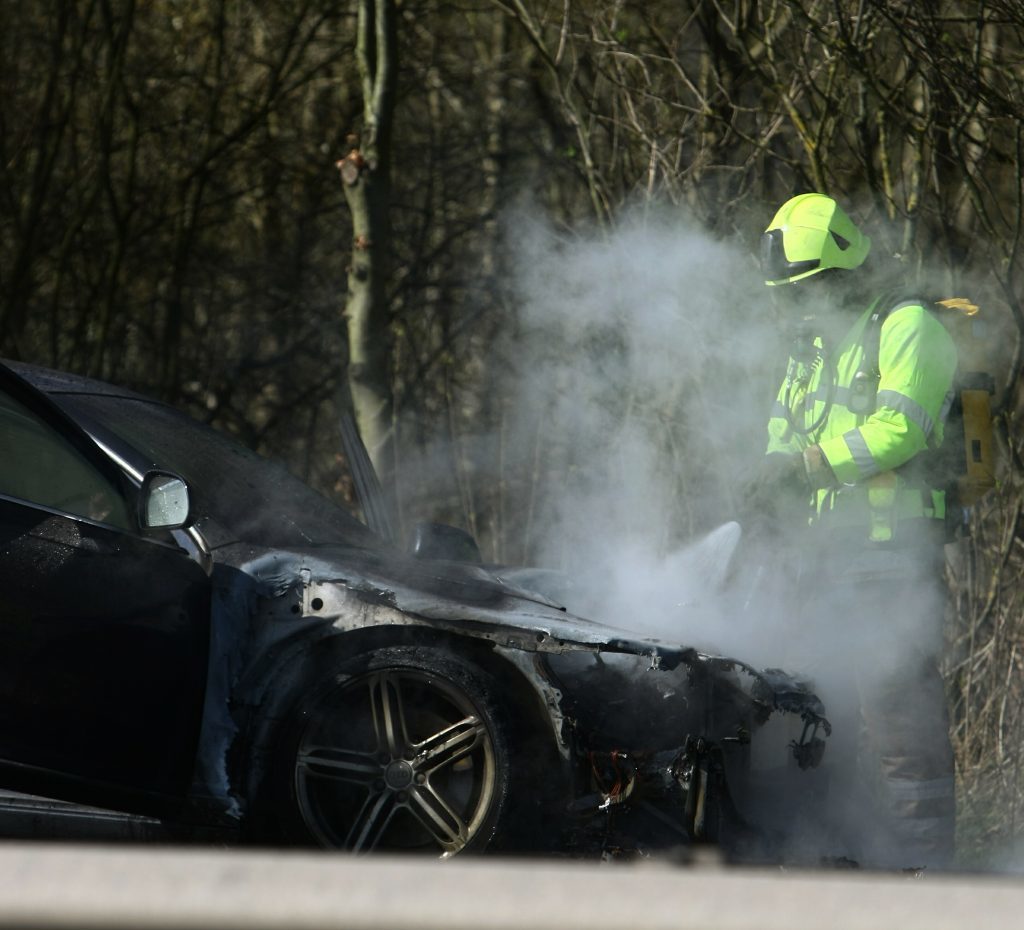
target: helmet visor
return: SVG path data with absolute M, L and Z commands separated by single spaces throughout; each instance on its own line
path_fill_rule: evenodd
M 789 262 L 786 257 L 784 245 L 784 230 L 774 229 L 763 233 L 761 244 L 761 262 L 762 272 L 766 281 L 777 283 L 783 283 L 798 275 L 817 269 L 821 263 L 820 258 Z

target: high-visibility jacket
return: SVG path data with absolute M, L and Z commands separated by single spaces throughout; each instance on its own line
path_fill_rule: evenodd
M 767 452 L 801 452 L 812 444 L 818 445 L 839 485 L 815 491 L 811 522 L 827 520 L 831 526 L 864 527 L 867 538 L 880 542 L 893 539 L 900 519 L 944 516 L 944 496 L 940 489 L 922 486 L 906 466 L 919 454 L 942 443 L 944 421 L 953 399 L 953 384 L 957 363 L 956 346 L 943 324 L 919 302 L 904 302 L 891 309 L 879 333 L 877 379 L 858 379 L 858 389 L 874 390 L 874 402 L 859 414 L 850 409 L 851 387 L 864 359 L 869 320 L 881 296 L 867 308 L 835 347 L 825 346 L 820 338 L 815 339 L 816 358 L 800 360 L 791 359 L 769 421 Z M 832 403 L 823 421 L 817 426 L 832 392 Z M 811 433 L 802 433 L 791 424 L 805 430 L 816 425 Z

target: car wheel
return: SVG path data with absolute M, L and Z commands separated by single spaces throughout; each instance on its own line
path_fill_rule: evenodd
M 324 686 L 301 700 L 287 729 L 290 734 L 281 771 L 287 771 L 294 833 L 323 846 L 354 851 L 422 852 L 444 857 L 484 848 L 496 834 L 508 805 L 509 774 L 508 729 L 495 699 L 498 687 L 485 672 L 440 650 L 418 647 L 389 647 L 358 656 L 337 666 Z

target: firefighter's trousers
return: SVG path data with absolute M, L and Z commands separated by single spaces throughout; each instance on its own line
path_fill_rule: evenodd
M 865 827 L 862 846 L 868 864 L 891 867 L 944 867 L 953 863 L 955 814 L 954 761 L 949 736 L 948 712 L 943 683 L 937 667 L 947 598 L 942 572 L 942 547 L 923 535 L 915 547 L 872 549 L 832 546 L 822 550 L 817 595 L 809 599 L 810 614 L 805 621 L 825 631 L 830 657 L 819 670 L 826 704 L 836 729 L 834 758 L 842 764 L 844 742 L 848 759 L 854 759 L 859 801 L 872 810 L 851 811 L 850 821 Z

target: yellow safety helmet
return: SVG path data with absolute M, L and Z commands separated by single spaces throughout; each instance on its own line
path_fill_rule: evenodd
M 862 265 L 870 250 L 870 239 L 859 230 L 835 200 L 821 193 L 807 193 L 792 198 L 781 207 L 763 234 L 762 241 L 761 262 L 766 284 L 772 286 L 794 283 L 822 271 L 833 268 L 852 269 Z

